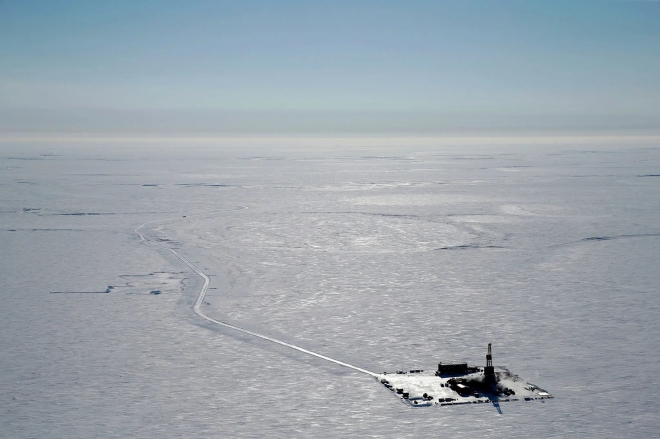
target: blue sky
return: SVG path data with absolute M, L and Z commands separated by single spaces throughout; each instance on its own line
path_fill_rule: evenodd
M 56 1 L 0 1 L 0 131 L 341 132 L 460 132 L 485 131 L 660 130 L 660 2 L 650 1 L 326 1 Z

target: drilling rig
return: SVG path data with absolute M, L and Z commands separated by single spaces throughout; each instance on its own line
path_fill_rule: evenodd
M 488 346 L 488 352 L 486 356 L 487 363 L 484 369 L 484 375 L 487 381 L 488 380 L 495 380 L 496 376 L 494 371 L 494 367 L 492 363 L 492 358 L 491 343 L 489 343 Z

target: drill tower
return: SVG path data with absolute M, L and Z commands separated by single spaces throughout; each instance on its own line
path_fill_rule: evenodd
M 485 377 L 490 378 L 494 378 L 495 376 L 494 368 L 492 362 L 491 342 L 488 345 L 488 352 L 486 356 L 487 361 L 487 365 L 484 369 L 484 373 Z

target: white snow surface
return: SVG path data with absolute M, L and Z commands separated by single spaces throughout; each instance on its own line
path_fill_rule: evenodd
M 655 437 L 660 426 L 655 401 L 660 389 L 659 326 L 660 296 L 660 146 L 627 144 L 535 146 L 433 147 L 410 144 L 398 148 L 358 147 L 337 141 L 336 147 L 246 145 L 73 144 L 46 142 L 0 143 L 0 347 L 0 436 L 10 438 L 243 437 L 425 437 L 431 434 L 455 437 Z M 506 364 L 512 372 L 550 392 L 555 399 L 501 404 L 501 416 L 490 403 L 411 410 L 369 375 L 321 358 L 325 357 L 371 372 L 435 368 L 438 361 L 464 361 L 483 366 L 485 346 L 493 342 L 495 364 Z M 48 292 L 102 292 L 106 294 L 52 294 Z

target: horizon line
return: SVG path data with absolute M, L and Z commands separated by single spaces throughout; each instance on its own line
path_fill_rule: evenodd
M 147 133 L 127 135 L 123 133 L 85 133 L 0 133 L 0 143 L 14 142 L 27 143 L 33 142 L 116 143 L 126 142 L 149 143 L 170 143 L 185 142 L 208 143 L 248 143 L 279 142 L 283 141 L 294 142 L 362 141 L 368 143 L 378 142 L 382 146 L 399 146 L 401 141 L 414 142 L 466 145 L 477 144 L 551 144 L 586 143 L 593 144 L 626 141 L 643 143 L 660 141 L 660 133 L 629 134 L 613 133 L 589 133 L 543 134 L 539 133 L 511 134 L 498 133 L 477 135 L 469 134 L 408 134 L 394 133 L 390 135 L 381 133 L 365 134 L 328 134 L 324 133 L 312 134 L 308 133 L 236 134 L 219 135 L 214 133 L 184 134 L 165 136 L 154 133 Z

